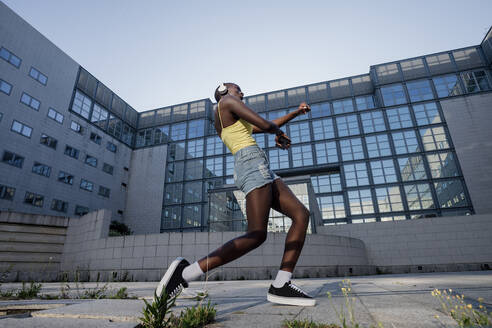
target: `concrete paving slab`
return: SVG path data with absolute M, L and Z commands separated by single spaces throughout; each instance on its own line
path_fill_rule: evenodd
M 122 300 L 103 299 L 90 302 L 86 302 L 78 304 L 70 305 L 58 308 L 35 312 L 31 314 L 33 317 L 56 318 L 94 319 L 99 319 L 110 320 L 114 322 L 138 322 L 138 319 L 141 315 L 141 311 L 144 305 L 143 300 Z
M 197 304 L 192 298 L 197 292 L 204 289 L 208 290 L 210 300 L 217 308 L 217 322 L 209 327 L 231 328 L 246 327 L 281 327 L 284 319 L 309 319 L 321 323 L 339 323 L 333 306 L 339 309 L 344 300 L 339 285 L 343 279 L 349 278 L 352 284 L 355 318 L 362 328 L 381 322 L 385 328 L 428 327 L 457 327 L 456 322 L 443 314 L 438 300 L 430 294 L 433 289 L 452 289 L 454 293 L 464 294 L 467 303 L 478 304 L 477 297 L 483 297 L 489 312 L 492 311 L 492 271 L 410 274 L 304 279 L 294 279 L 295 283 L 317 299 L 317 307 L 305 307 L 283 306 L 269 303 L 265 298 L 271 280 L 247 281 L 226 281 L 192 282 L 179 299 L 173 312 L 177 314 L 187 307 Z M 73 300 L 74 304 L 44 311 L 32 312 L 33 320 L 53 320 L 48 327 L 86 327 L 91 327 L 91 320 L 99 321 L 97 327 L 106 327 L 105 324 L 127 324 L 135 326 L 144 306 L 142 298 L 135 300 Z M 109 284 L 110 288 L 128 287 L 128 294 L 151 300 L 157 282 L 123 282 Z M 13 327 L 43 327 L 44 321 L 30 321 L 24 318 L 0 319 L 0 328 L 7 323 Z M 43 284 L 42 292 L 56 293 L 61 284 Z M 94 288 L 97 283 L 84 283 L 84 288 Z M 327 290 L 333 294 L 332 304 L 326 294 Z M 53 302 L 60 301 L 33 300 L 21 302 Z M 436 314 L 440 316 L 439 320 L 434 318 Z M 2 287 L 10 288 L 9 283 Z M 3 301 L 15 303 L 20 301 Z M 205 305 L 209 299 L 204 299 Z
M 82 319 L 64 318 L 48 318 L 30 317 L 28 318 L 14 318 L 0 319 L 0 328 L 50 328 L 65 328 L 69 327 L 86 328 L 134 328 L 136 323 L 125 322 L 111 322 L 108 320 Z

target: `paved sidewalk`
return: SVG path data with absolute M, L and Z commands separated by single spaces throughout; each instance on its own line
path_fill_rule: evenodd
M 483 304 L 488 307 L 488 312 L 492 311 L 492 271 L 472 272 L 384 275 L 348 277 L 352 284 L 355 301 L 355 317 L 363 328 L 381 322 L 385 328 L 458 327 L 454 320 L 444 315 L 437 299 L 430 294 L 433 289 L 452 289 L 453 293 L 464 294 L 466 303 L 478 304 L 477 297 L 485 298 Z M 177 313 L 186 307 L 197 304 L 190 297 L 200 290 L 207 289 L 212 304 L 216 304 L 217 314 L 217 322 L 208 326 L 212 328 L 241 327 L 282 327 L 283 319 L 311 319 L 317 322 L 330 323 L 339 323 L 326 292 L 332 292 L 333 301 L 338 308 L 344 301 L 339 285 L 344 277 L 336 278 L 297 279 L 293 281 L 317 299 L 317 305 L 313 307 L 282 306 L 269 303 L 266 299 L 266 293 L 271 281 L 264 280 L 204 282 L 192 282 L 179 299 L 174 310 Z M 33 308 L 35 303 L 38 307 L 51 307 L 50 309 L 32 312 L 30 317 L 3 317 L 0 321 L 0 327 L 48 327 L 52 328 L 65 327 L 136 327 L 144 304 L 142 299 L 130 300 L 104 300 L 56 300 L 0 301 L 0 309 L 18 307 Z M 151 299 L 157 282 L 109 283 L 110 288 L 128 287 L 129 296 Z M 60 294 L 60 283 L 44 283 L 41 293 Z M 20 287 L 20 284 L 2 284 L 2 290 Z M 96 283 L 84 283 L 84 288 L 94 288 Z M 439 320 L 433 317 L 439 314 Z

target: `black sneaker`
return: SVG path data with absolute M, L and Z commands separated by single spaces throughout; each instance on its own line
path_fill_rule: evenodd
M 188 283 L 182 278 L 182 273 L 185 267 L 189 265 L 189 262 L 185 259 L 181 257 L 177 257 L 171 264 L 163 277 L 159 283 L 155 293 L 160 296 L 163 290 L 170 296 L 174 296 L 178 293 L 184 288 L 188 287 Z
M 313 306 L 316 304 L 316 300 L 311 297 L 301 289 L 297 286 L 293 284 L 290 281 L 285 283 L 283 287 L 277 288 L 272 285 L 270 287 L 267 296 L 267 300 L 273 303 L 288 305 L 305 306 Z

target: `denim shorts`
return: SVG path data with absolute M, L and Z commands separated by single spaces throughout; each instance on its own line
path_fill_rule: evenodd
M 265 153 L 258 145 L 253 145 L 241 149 L 234 154 L 234 180 L 235 184 L 240 190 L 244 192 L 245 196 L 254 189 L 261 187 L 272 182 L 279 177 L 269 167 L 269 163 Z

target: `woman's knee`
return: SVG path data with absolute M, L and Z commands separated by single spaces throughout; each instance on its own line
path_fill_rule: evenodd
M 254 231 L 251 231 L 246 234 L 248 238 L 252 240 L 252 244 L 254 248 L 258 247 L 266 241 L 267 237 L 267 231 L 265 230 L 258 230 Z
M 309 222 L 310 215 L 310 211 L 305 207 L 304 206 L 294 215 L 293 220 L 294 221 L 303 224 L 307 225 Z

